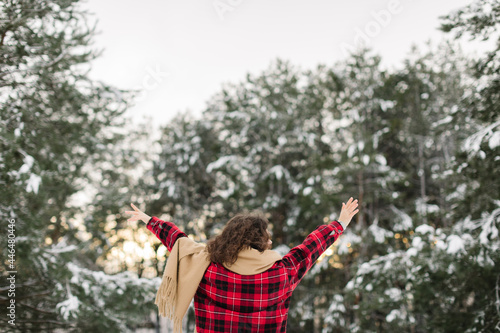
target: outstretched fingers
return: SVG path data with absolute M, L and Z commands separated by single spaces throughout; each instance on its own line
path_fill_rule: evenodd
M 135 210 L 133 211 L 125 211 L 126 214 L 131 214 L 132 216 L 128 219 L 126 220 L 129 222 L 133 222 L 138 220 L 141 213 L 142 213 L 135 205 L 131 203 L 131 207 Z
M 343 206 L 344 206 L 348 209 L 350 209 L 355 208 L 358 204 L 358 200 L 353 200 L 352 196 L 348 201 L 347 204 L 344 204 L 343 202 Z
M 356 209 L 358 205 L 358 200 L 353 200 L 353 197 L 351 197 L 345 205 L 343 202 L 343 208 L 347 210 L 349 213 L 349 218 L 352 218 L 355 214 L 359 212 L 359 209 Z

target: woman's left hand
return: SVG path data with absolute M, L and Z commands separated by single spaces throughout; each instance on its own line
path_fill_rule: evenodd
M 135 205 L 131 203 L 131 205 L 134 210 L 135 211 L 125 211 L 125 213 L 130 214 L 134 215 L 126 221 L 132 222 L 136 221 L 141 220 L 145 223 L 148 223 L 151 218 L 151 217 L 146 214 L 138 209 Z

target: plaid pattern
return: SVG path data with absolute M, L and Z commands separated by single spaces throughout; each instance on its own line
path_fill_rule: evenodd
M 194 297 L 194 302 L 197 333 L 228 332 L 248 333 L 253 332 L 265 333 L 286 332 L 287 318 L 291 295 L 297 285 L 323 252 L 337 240 L 344 230 L 341 224 L 337 221 L 333 221 L 329 224 L 317 227 L 312 233 L 307 236 L 303 243 L 293 248 L 281 260 L 276 262 L 272 267 L 263 273 L 247 276 L 231 272 L 219 264 L 211 263 L 207 269 Z M 188 236 L 171 222 L 163 221 L 153 216 L 147 224 L 147 228 L 154 233 L 170 252 L 177 238 Z

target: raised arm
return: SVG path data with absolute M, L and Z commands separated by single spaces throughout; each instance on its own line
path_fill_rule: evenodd
M 135 205 L 131 204 L 134 211 L 128 211 L 124 212 L 133 216 L 127 220 L 130 221 L 136 221 L 141 220 L 147 224 L 147 229 L 154 233 L 157 237 L 167 248 L 170 253 L 176 240 L 181 237 L 187 237 L 187 235 L 178 228 L 174 223 L 161 220 L 155 216 L 151 217 L 139 210 Z
M 347 203 L 342 205 L 342 210 L 338 220 L 333 221 L 327 225 L 322 225 L 318 227 L 311 233 L 307 236 L 303 243 L 291 249 L 290 252 L 283 257 L 282 261 L 289 272 L 289 276 L 292 287 L 294 289 L 307 272 L 311 268 L 322 253 L 336 241 L 350 222 L 352 218 L 359 210 L 355 208 L 358 206 L 357 200 L 352 201 L 352 196 Z
M 314 264 L 321 254 L 337 240 L 344 230 L 340 222 L 336 220 L 327 225 L 322 225 L 318 227 L 311 233 L 307 236 L 303 243 L 291 249 L 288 254 L 285 255 L 282 260 L 289 273 L 289 277 L 293 290 L 304 276 Z

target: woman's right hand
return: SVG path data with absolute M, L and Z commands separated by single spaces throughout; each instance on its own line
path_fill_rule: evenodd
M 347 204 L 343 203 L 342 204 L 342 208 L 338 221 L 341 221 L 347 227 L 349 224 L 352 218 L 352 217 L 360 210 L 355 208 L 358 206 L 358 200 L 353 200 L 352 196 L 348 201 Z

